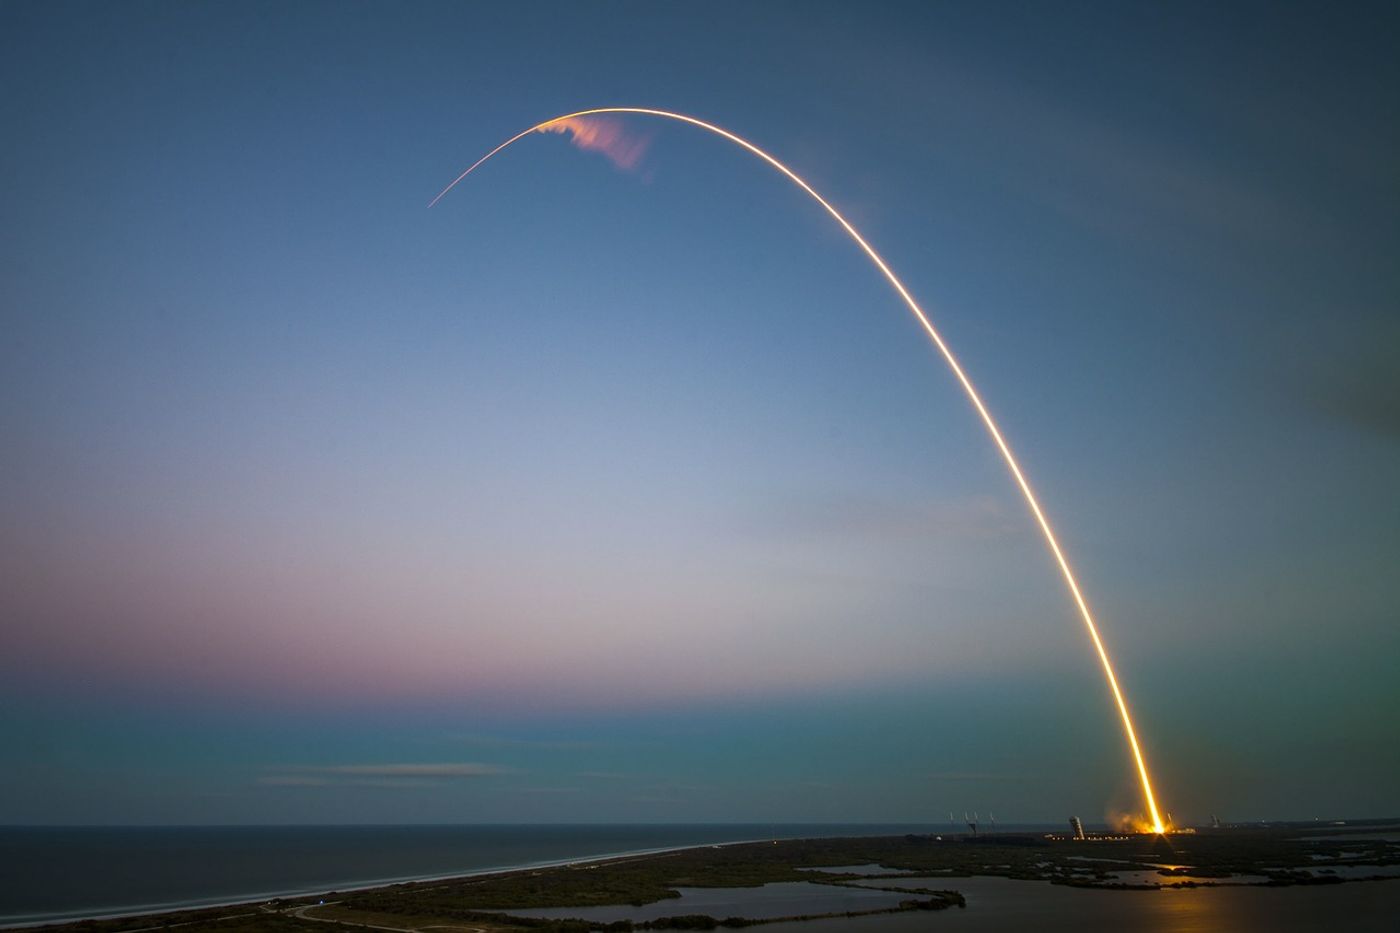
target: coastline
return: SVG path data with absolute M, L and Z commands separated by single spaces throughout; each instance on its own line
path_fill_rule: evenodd
M 38 919 L 12 920 L 0 917 L 0 930 L 38 929 L 87 921 L 114 920 L 148 916 L 155 917 L 188 911 L 262 905 L 273 900 L 299 900 L 324 895 L 364 892 L 397 885 L 471 879 L 541 869 L 608 863 L 624 859 L 701 849 L 750 844 L 764 839 L 741 839 L 712 844 L 674 846 L 535 862 L 422 876 L 410 876 L 337 884 L 330 887 L 256 893 L 229 900 L 204 900 L 133 906 L 112 912 L 91 913 L 85 912 L 59 916 L 47 915 Z
M 261 905 L 273 900 L 302 900 L 325 894 L 361 893 L 399 885 L 473 879 L 544 869 L 610 863 L 623 860 L 664 854 L 751 844 L 772 839 L 795 840 L 820 837 L 780 835 L 730 839 L 712 843 L 687 844 L 620 851 L 436 873 L 350 881 L 267 892 L 255 892 L 228 898 L 216 897 L 135 905 L 126 907 L 4 917 L 0 917 L 0 930 L 42 929 L 87 921 L 119 920 L 145 916 L 156 917 L 185 912 Z
M 1400 880 L 1400 843 L 1394 832 L 1345 834 L 1348 852 L 1327 838 L 1308 838 L 1296 828 L 1241 828 L 1169 839 L 1148 835 L 1106 836 L 1081 842 L 1045 833 L 860 835 L 860 824 L 828 825 L 824 836 L 809 835 L 815 827 L 791 827 L 797 835 L 774 834 L 631 849 L 442 872 L 301 886 L 291 889 L 114 909 L 8 915 L 0 929 L 82 930 L 91 922 L 104 922 L 113 933 L 181 925 L 212 931 L 210 924 L 228 922 L 241 929 L 263 930 L 264 922 L 234 919 L 258 915 L 281 918 L 279 929 L 304 930 L 326 922 L 363 926 L 343 913 L 448 916 L 491 921 L 520 910 L 568 908 L 569 912 L 610 905 L 639 905 L 681 897 L 673 888 L 755 889 L 777 881 L 866 887 L 865 878 L 920 879 L 912 888 L 898 886 L 878 889 L 943 898 L 943 907 L 963 895 L 947 889 L 980 876 L 1014 882 L 1043 882 L 1062 891 L 1077 889 L 1150 891 L 1334 886 L 1348 882 Z M 337 918 L 310 916 L 320 900 L 337 907 Z M 741 909 L 716 917 L 747 918 L 740 926 L 776 921 L 754 919 Z M 1344 871 L 1365 860 L 1373 870 L 1367 878 Z M 911 902 L 900 910 L 938 909 L 937 905 Z M 862 870 L 873 866 L 894 869 L 873 875 Z M 810 871 L 828 873 L 820 881 Z

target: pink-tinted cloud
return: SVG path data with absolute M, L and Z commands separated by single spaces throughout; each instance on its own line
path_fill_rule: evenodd
M 570 135 L 574 145 L 583 150 L 600 152 L 620 169 L 632 172 L 638 168 L 652 141 L 651 136 L 629 132 L 620 119 L 604 116 L 587 116 L 561 119 L 541 127 L 540 131 Z

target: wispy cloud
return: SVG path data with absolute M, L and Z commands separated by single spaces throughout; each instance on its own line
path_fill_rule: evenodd
M 392 763 L 388 764 L 360 764 L 329 766 L 303 766 L 291 770 L 318 774 L 352 776 L 385 777 L 433 777 L 470 778 L 512 773 L 512 769 L 492 764 L 474 763 Z
M 265 786 L 300 787 L 314 787 L 325 786 L 331 783 L 330 779 L 308 775 L 294 775 L 278 774 L 261 776 L 256 780 L 257 784 Z
M 479 734 L 456 734 L 448 736 L 448 741 L 461 744 L 488 747 L 522 748 L 560 750 L 581 750 L 599 748 L 603 743 L 587 740 L 532 738 Z
M 324 766 L 288 766 L 272 769 L 276 772 L 259 777 L 255 783 L 263 786 L 284 787 L 311 787 L 346 786 L 400 788 L 440 786 L 450 781 L 470 779 L 515 773 L 514 769 L 492 764 L 469 762 L 446 762 L 442 763 L 412 763 L 356 764 Z
M 539 131 L 569 135 L 574 145 L 582 150 L 599 152 L 609 159 L 617 168 L 627 171 L 634 171 L 639 167 L 652 141 L 652 136 L 634 133 L 628 130 L 620 119 L 602 115 L 560 119 L 541 127 Z

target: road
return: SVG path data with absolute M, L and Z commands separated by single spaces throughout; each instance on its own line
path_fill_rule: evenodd
M 341 902 L 337 901 L 320 904 L 306 905 L 289 911 L 290 915 L 303 920 L 344 925 L 376 930 L 393 931 L 393 933 L 416 933 L 428 930 L 453 930 L 462 933 L 490 933 L 486 928 L 447 924 L 439 924 L 410 927 L 396 927 L 357 922 L 348 920 L 313 916 L 307 912 L 324 906 L 329 907 Z

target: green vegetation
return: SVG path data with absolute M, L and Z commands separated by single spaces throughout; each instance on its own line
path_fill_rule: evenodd
M 1144 836 L 1077 841 L 1028 835 L 883 837 L 792 840 L 713 847 L 439 881 L 399 884 L 360 892 L 309 898 L 125 919 L 67 924 L 50 930 L 118 933 L 179 928 L 185 933 L 241 933 L 252 930 L 295 931 L 374 928 L 409 931 L 433 927 L 483 931 L 527 930 L 566 933 L 596 930 L 729 929 L 784 921 L 964 907 L 960 893 L 900 882 L 904 879 L 934 877 L 956 888 L 956 878 L 987 875 L 1090 888 L 1155 890 L 1162 886 L 1341 884 L 1348 880 L 1333 871 L 1344 866 L 1400 864 L 1400 853 L 1382 840 L 1316 838 L 1340 833 L 1332 827 L 1309 832 L 1298 826 L 1240 828 L 1163 837 Z M 805 882 L 908 894 L 897 906 L 861 911 L 762 919 L 682 913 L 649 921 L 623 920 L 606 924 L 576 920 L 523 918 L 510 912 L 532 909 L 654 904 L 678 898 L 681 887 L 753 887 L 776 882 Z M 825 866 L 877 864 L 897 872 L 876 877 L 822 870 Z M 1123 881 L 1122 872 L 1142 872 L 1141 880 Z
M 182 933 L 274 933 L 327 933 L 331 925 L 246 905 L 238 908 L 215 908 L 111 920 L 90 920 L 42 928 L 46 931 L 96 933 L 134 933 L 138 930 L 159 931 L 178 930 Z

